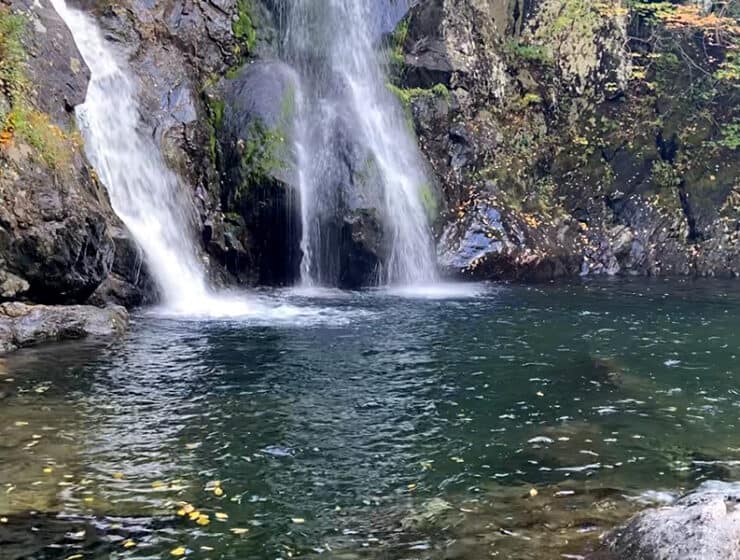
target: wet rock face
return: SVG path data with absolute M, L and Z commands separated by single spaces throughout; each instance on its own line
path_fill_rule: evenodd
M 58 16 L 48 0 L 13 0 L 10 4 L 14 10 L 26 15 L 28 19 L 28 32 L 24 38 L 24 47 L 31 61 L 28 67 L 28 77 L 40 94 L 37 100 L 39 109 L 48 114 L 59 126 L 66 127 L 72 122 L 74 107 L 84 102 L 89 78 L 89 71 L 77 49 L 70 33 L 65 24 Z
M 603 548 L 587 558 L 594 560 L 732 560 L 740 558 L 740 484 L 710 481 L 703 484 L 696 490 L 679 499 L 671 506 L 647 511 L 637 515 L 625 528 L 615 531 L 606 538 Z
M 124 307 L 116 306 L 102 308 L 87 306 L 55 306 L 29 305 L 17 302 L 0 304 L 0 353 L 47 342 L 80 339 L 88 337 L 107 337 L 122 334 L 128 325 L 128 315 Z
M 277 285 L 290 283 L 298 276 L 300 248 L 300 214 L 294 158 L 290 142 L 291 128 L 295 101 L 296 79 L 291 69 L 280 62 L 266 61 L 245 65 L 233 79 L 223 80 L 213 100 L 219 148 L 219 170 L 221 177 L 220 205 L 227 217 L 209 234 L 211 251 L 230 272 L 244 281 Z

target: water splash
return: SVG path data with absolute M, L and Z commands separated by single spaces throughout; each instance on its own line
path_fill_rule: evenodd
M 366 150 L 374 171 L 373 176 L 389 248 L 381 279 L 384 283 L 406 285 L 429 284 L 437 281 L 433 244 L 422 196 L 429 183 L 416 142 L 409 130 L 401 107 L 386 85 L 386 63 L 375 47 L 380 31 L 388 22 L 390 12 L 399 8 L 393 3 L 356 0 L 296 0 L 284 5 L 286 23 L 284 56 L 298 71 L 302 79 L 302 91 L 299 95 L 297 137 L 303 228 L 302 280 L 305 285 L 332 284 L 338 265 L 338 235 L 327 226 L 341 209 L 343 202 L 340 192 L 348 180 L 344 168 L 348 154 L 347 144 L 355 144 Z
M 85 140 L 86 153 L 109 194 L 112 206 L 144 251 L 147 263 L 162 295 L 164 307 L 172 312 L 208 316 L 236 316 L 250 314 L 251 308 L 242 298 L 216 297 L 209 289 L 204 265 L 197 254 L 192 233 L 195 215 L 187 190 L 165 163 L 155 140 L 139 131 L 139 105 L 136 85 L 128 72 L 91 18 L 79 11 L 68 7 L 64 0 L 51 0 L 52 5 L 68 26 L 80 52 L 92 73 L 85 103 L 77 109 L 77 119 Z

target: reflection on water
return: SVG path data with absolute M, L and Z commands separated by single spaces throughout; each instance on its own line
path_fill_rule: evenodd
M 654 500 L 662 500 L 707 478 L 736 479 L 740 458 L 737 393 L 740 289 L 729 283 L 603 283 L 569 286 L 491 288 L 472 298 L 407 298 L 375 292 L 346 295 L 282 293 L 288 307 L 325 309 L 316 321 L 204 322 L 140 315 L 126 338 L 108 347 L 70 345 L 12 354 L 0 369 L 0 483 L 0 544 L 14 543 L 13 554 L 41 558 L 44 545 L 51 558 L 83 553 L 86 557 L 153 558 L 180 548 L 196 557 L 255 559 L 301 556 L 343 558 L 554 558 L 585 553 L 604 531 Z M 42 528 L 27 539 L 31 525 Z

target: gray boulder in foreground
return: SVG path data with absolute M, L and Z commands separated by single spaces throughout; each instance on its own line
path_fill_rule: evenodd
M 18 302 L 0 303 L 0 354 L 21 348 L 48 342 L 79 339 L 90 337 L 104 337 L 122 334 L 126 330 L 128 323 L 128 314 L 124 307 L 112 306 L 103 308 L 79 305 L 73 306 L 58 306 L 30 305 Z
M 588 557 L 589 560 L 740 560 L 740 483 L 731 483 L 711 481 L 704 483 L 695 490 L 679 499 L 672 506 L 649 510 L 636 515 L 626 526 L 608 535 L 601 550 Z

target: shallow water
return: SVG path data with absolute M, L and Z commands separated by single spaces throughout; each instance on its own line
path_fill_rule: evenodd
M 261 315 L 247 319 L 203 321 L 144 313 L 135 316 L 127 338 L 109 345 L 69 344 L 12 354 L 0 369 L 0 484 L 0 540 L 10 557 L 63 558 L 80 553 L 85 558 L 160 558 L 181 547 L 190 557 L 256 559 L 299 557 L 423 559 L 538 558 L 578 557 L 593 547 L 600 534 L 647 504 L 663 500 L 708 478 L 736 479 L 740 462 L 738 375 L 740 285 L 707 282 L 606 282 L 538 287 L 478 286 L 464 292 L 284 292 L 260 295 Z M 188 504 L 210 517 L 206 526 L 176 514 Z

